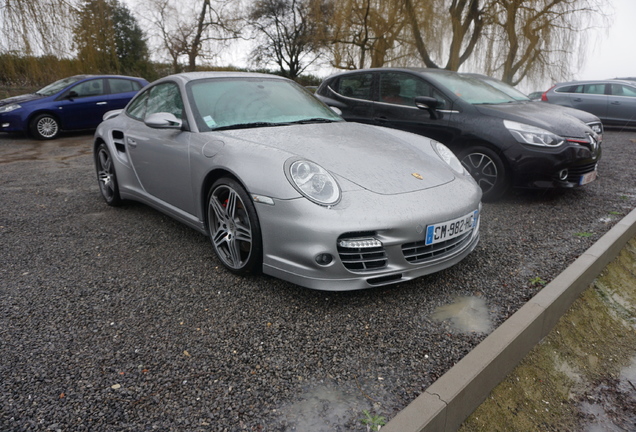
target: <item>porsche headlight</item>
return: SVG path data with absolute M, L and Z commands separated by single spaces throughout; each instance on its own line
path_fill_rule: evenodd
M 7 113 L 21 108 L 21 105 L 17 104 L 10 104 L 0 107 L 0 113 Z
M 315 203 L 326 206 L 330 206 L 339 202 L 341 195 L 339 185 L 330 173 L 316 163 L 305 160 L 290 160 L 286 165 L 287 176 L 291 184 L 304 196 Z
M 459 160 L 449 148 L 442 144 L 438 142 L 434 142 L 433 146 L 440 158 L 449 165 L 452 169 L 458 173 L 462 174 L 466 174 L 467 172 Z
M 547 130 L 529 125 L 507 120 L 504 120 L 504 125 L 510 132 L 518 142 L 533 145 L 547 147 L 555 147 L 559 146 L 565 142 L 565 139 Z

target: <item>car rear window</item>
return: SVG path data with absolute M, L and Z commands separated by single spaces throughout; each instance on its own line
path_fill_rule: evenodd
M 592 84 L 580 84 L 564 86 L 556 89 L 555 88 L 555 92 L 560 93 L 566 93 L 589 94 L 596 94 L 601 95 L 605 94 L 605 84 L 601 83 L 596 83 Z
M 111 94 L 123 93 L 130 92 L 135 92 L 141 89 L 141 85 L 137 82 L 132 80 L 115 78 L 108 79 Z

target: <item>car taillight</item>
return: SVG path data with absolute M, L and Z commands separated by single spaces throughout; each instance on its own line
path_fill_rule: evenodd
M 541 101 L 546 102 L 548 102 L 547 93 L 557 85 L 555 85 L 553 86 L 543 93 L 541 97 Z

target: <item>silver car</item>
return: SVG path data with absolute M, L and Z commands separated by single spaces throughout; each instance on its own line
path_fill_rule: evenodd
M 543 105 L 543 111 L 558 117 L 565 115 L 576 118 L 589 126 L 592 130 L 598 134 L 599 143 L 602 142 L 603 134 L 604 129 L 601 120 L 596 116 L 588 112 L 572 108 L 559 105 Z M 495 78 L 480 74 L 470 73 L 468 75 L 478 78 L 511 97 L 516 101 L 521 102 L 526 102 L 540 100 L 543 92 L 534 92 L 527 96 L 515 88 L 504 82 Z
M 208 236 L 220 261 L 229 271 L 239 274 L 262 272 L 305 287 L 326 290 L 353 290 L 401 282 L 453 266 L 469 254 L 478 244 L 481 190 L 447 147 L 433 140 L 405 132 L 346 122 L 295 82 L 266 74 L 232 73 L 191 73 L 168 76 L 143 89 L 122 112 L 108 113 L 94 135 L 94 159 L 101 193 L 107 204 L 116 206 L 126 199 L 139 201 L 167 214 Z
M 541 100 L 545 102 L 586 111 L 599 117 L 605 125 L 630 126 L 636 126 L 636 82 L 628 80 L 602 80 L 600 81 L 582 81 L 558 83 L 543 94 Z

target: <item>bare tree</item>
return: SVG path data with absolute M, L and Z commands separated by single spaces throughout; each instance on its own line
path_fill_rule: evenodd
M 256 38 L 262 41 L 253 51 L 254 62 L 260 64 L 275 63 L 283 75 L 295 80 L 308 67 L 320 58 L 326 42 L 325 38 L 328 19 L 330 13 L 329 4 L 322 0 L 257 0 L 250 9 L 248 18 L 250 26 L 255 30 Z
M 204 58 L 213 58 L 217 53 L 211 45 L 216 42 L 222 43 L 239 37 L 239 18 L 231 12 L 232 6 L 236 6 L 236 1 L 230 0 L 196 0 L 181 2 L 174 0 L 153 0 L 150 4 L 150 21 L 156 29 L 162 45 L 171 60 L 174 72 L 179 72 L 183 69 L 179 61 L 184 56 L 187 60 L 185 69 L 189 71 L 196 71 L 197 59 Z

